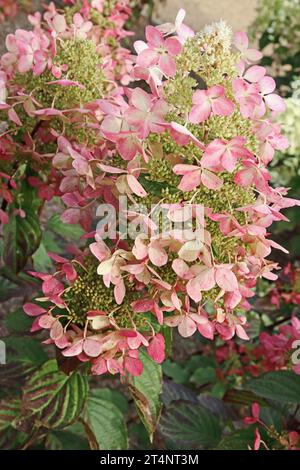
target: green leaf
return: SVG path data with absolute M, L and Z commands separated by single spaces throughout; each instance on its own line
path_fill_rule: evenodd
M 249 428 L 236 431 L 230 435 L 223 438 L 220 442 L 217 447 L 218 450 L 249 450 L 249 446 L 253 447 L 254 439 L 254 427 L 249 427 Z
M 162 190 L 166 188 L 166 183 L 164 183 L 160 181 L 153 181 L 149 179 L 144 175 L 139 175 L 139 180 L 141 184 L 149 194 L 153 194 L 155 196 L 161 196 Z M 168 186 L 170 194 L 176 193 L 177 189 L 176 187 L 172 186 Z
M 170 357 L 172 353 L 173 337 L 173 329 L 167 326 L 162 326 L 160 331 L 163 335 L 165 340 L 165 351 L 166 357 Z
M 43 235 L 43 237 L 42 241 L 47 252 L 49 251 L 60 254 L 60 253 L 64 253 L 64 248 L 59 243 L 61 240 L 52 232 L 48 230 L 46 230 Z
M 199 368 L 195 370 L 195 371 L 191 377 L 190 380 L 197 385 L 202 385 L 211 383 L 215 381 L 216 377 L 216 370 L 212 367 L 199 367 Z
M 180 403 L 163 415 L 160 422 L 159 429 L 162 435 L 173 448 L 188 449 L 205 449 L 215 447 L 221 439 L 221 427 L 217 418 L 208 410 L 200 405 Z
M 179 384 L 183 384 L 187 382 L 189 378 L 190 374 L 190 372 L 184 368 L 184 366 L 175 362 L 168 360 L 166 360 L 163 364 L 163 370 L 164 374 L 171 378 L 175 380 L 175 382 Z
M 42 202 L 38 197 L 36 189 L 32 188 L 26 181 L 23 181 L 20 188 L 14 196 L 16 201 L 9 206 L 9 223 L 4 226 L 3 231 L 3 259 L 6 266 L 14 273 L 18 273 L 25 265 L 28 259 L 38 248 L 41 240 L 41 231 L 39 219 L 39 212 Z M 26 212 L 25 218 L 14 214 L 14 210 L 20 207 Z
M 156 181 L 152 181 L 148 179 L 145 175 L 139 175 L 139 180 L 142 185 L 147 192 L 156 196 L 160 196 L 162 192 L 163 189 L 165 189 L 166 185 L 165 183 Z M 174 188 L 176 190 L 175 188 L 170 187 L 169 189 L 171 193 L 174 192 Z
M 56 214 L 51 217 L 47 223 L 47 227 L 55 233 L 61 237 L 68 239 L 66 240 L 71 240 L 78 241 L 83 234 L 84 234 L 84 230 L 78 225 L 76 224 L 72 224 L 64 223 L 61 219 L 59 214 Z
M 36 371 L 37 368 L 38 367 L 32 364 L 19 361 L 20 362 L 10 362 L 4 365 L 1 365 L 0 370 L 0 391 L 6 395 L 10 394 L 12 390 L 16 391 L 15 390 L 17 382 L 19 388 L 21 388 L 26 379 Z
M 83 409 L 86 400 L 88 388 L 87 378 L 79 372 L 75 371 L 69 376 L 58 370 L 56 360 L 51 360 L 44 364 L 42 368 L 32 376 L 30 380 L 25 384 L 22 402 L 23 419 L 33 421 L 33 424 L 53 429 L 66 427 L 75 421 L 79 416 Z
M 50 450 L 89 450 L 88 442 L 83 424 L 79 422 L 77 422 L 63 430 L 53 431 L 47 436 L 46 444 L 46 448 Z
M 265 400 L 249 390 L 232 389 L 228 389 L 230 390 L 227 390 L 224 397 L 224 401 L 230 403 L 238 405 L 243 405 L 250 406 L 253 402 L 257 402 L 258 403 L 262 406 L 266 406 L 267 405 L 266 400 Z
M 300 376 L 291 371 L 277 371 L 273 372 L 269 372 L 258 377 L 252 380 L 246 384 L 246 388 L 252 391 L 258 396 L 284 403 L 300 403 Z
M 93 398 L 98 398 L 112 402 L 116 405 L 123 414 L 127 414 L 129 407 L 129 405 L 127 400 L 123 394 L 117 390 L 115 390 L 107 388 L 96 388 L 98 389 L 93 389 L 90 394 Z
M 123 450 L 127 449 L 128 445 L 127 430 L 123 415 L 117 406 L 110 401 L 95 397 L 91 395 L 87 400 L 84 416 L 84 423 L 91 450 Z
M 129 446 L 130 450 L 142 450 L 151 449 L 153 448 L 151 442 L 150 442 L 148 434 L 144 426 L 141 422 L 137 423 L 133 423 L 129 424 L 129 439 L 130 443 Z
M 149 435 L 151 442 L 161 414 L 162 403 L 160 397 L 162 390 L 162 371 L 161 366 L 153 361 L 148 354 L 142 351 L 140 357 L 143 363 L 143 373 L 139 376 L 130 378 L 129 388 L 134 400 L 140 417 Z
M 41 242 L 39 247 L 32 257 L 33 261 L 34 269 L 39 272 L 47 272 L 51 269 L 52 265 L 52 261 L 50 257 L 48 256 L 46 247 L 45 246 L 43 242 Z
M 30 329 L 32 324 L 32 318 L 30 318 L 24 313 L 23 309 L 20 308 L 10 313 L 5 317 L 4 322 L 7 329 L 10 333 L 16 333 L 29 332 Z
M 27 363 L 30 363 L 36 365 L 41 365 L 47 361 L 48 357 L 40 341 L 33 338 L 29 336 L 10 336 L 4 339 L 8 350 L 7 355 L 7 360 L 10 362 L 17 360 Z
M 16 284 L 10 281 L 10 280 L 3 277 L 0 277 L 0 301 L 2 302 L 6 302 L 4 301 L 9 300 L 13 297 L 15 289 L 16 289 Z
M 276 430 L 276 431 L 280 432 L 283 430 L 283 426 L 284 418 L 289 413 L 285 413 L 280 407 L 273 408 L 269 407 L 261 407 L 260 412 L 260 417 L 263 422 L 268 426 L 273 426 Z M 286 405 L 282 405 L 284 409 Z
M 8 400 L 0 400 L 0 450 L 11 450 L 16 448 L 20 446 L 25 441 L 27 437 L 25 433 L 18 433 L 14 426 L 14 422 L 18 417 L 20 413 L 20 400 L 15 398 Z
M 216 398 L 222 399 L 224 396 L 227 390 L 228 386 L 224 383 L 220 381 L 217 381 L 213 386 L 211 390 L 211 395 Z

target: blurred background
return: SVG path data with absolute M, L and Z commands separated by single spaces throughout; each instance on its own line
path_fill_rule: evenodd
M 205 24 L 222 19 L 228 21 L 234 30 L 246 30 L 253 21 L 256 14 L 257 0 L 219 0 L 212 3 L 210 0 L 164 0 L 161 2 L 155 2 L 155 5 L 153 18 L 158 22 L 164 22 L 173 20 L 180 8 L 184 8 L 187 14 L 186 19 L 187 24 L 196 30 L 201 29 Z

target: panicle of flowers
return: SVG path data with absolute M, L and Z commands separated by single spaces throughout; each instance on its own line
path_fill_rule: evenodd
M 277 263 L 267 259 L 273 248 L 287 251 L 269 238 L 268 229 L 273 221 L 286 220 L 280 210 L 300 203 L 287 197 L 285 188 L 273 188 L 270 184 L 270 174 L 267 167 L 276 149 L 286 144 L 274 117 L 285 108 L 284 101 L 275 92 L 275 83 L 262 66 L 252 64 L 261 58 L 261 53 L 249 47 L 247 35 L 241 31 L 231 38 L 231 31 L 222 21 L 196 34 L 183 24 L 184 12 L 180 10 L 174 24 L 146 27 L 146 41 L 137 41 L 134 46 L 137 53 L 132 75 L 138 82 L 134 88 L 123 87 L 97 103 L 98 131 L 104 141 L 96 152 L 60 137 L 53 164 L 62 168 L 64 176 L 62 187 L 63 198 L 68 208 L 62 217 L 72 223 L 80 221 L 87 228 L 92 226 L 93 205 L 102 201 L 109 202 L 118 210 L 118 197 L 125 194 L 134 206 L 122 213 L 131 223 L 142 226 L 141 234 L 124 243 L 122 225 L 117 225 L 117 235 L 107 242 L 103 240 L 103 232 L 98 230 L 90 249 L 98 264 L 98 282 L 103 284 L 123 313 L 132 293 L 139 295 L 129 303 L 135 319 L 150 314 L 150 324 L 159 330 L 163 325 L 177 329 L 184 338 L 197 332 L 211 341 L 217 336 L 227 341 L 235 336 L 248 340 L 246 314 L 258 278 L 276 280 Z M 150 216 L 157 205 L 167 212 L 167 226 L 159 218 L 155 223 Z M 176 230 L 176 223 L 188 220 L 190 225 L 183 230 Z M 146 213 L 137 212 L 140 202 L 146 207 Z M 143 335 L 144 330 L 135 323 L 138 332 Z M 79 356 L 82 352 L 81 347 L 75 350 Z M 99 305 L 97 310 L 107 311 Z M 162 343 L 162 335 L 156 343 Z
M 32 326 L 31 331 L 48 330 L 50 337 L 44 343 L 53 344 L 60 349 L 65 357 L 76 357 L 78 361 L 90 363 L 92 373 L 98 375 L 105 373 L 140 375 L 143 369 L 143 364 L 139 357 L 139 346 L 145 346 L 149 355 L 158 363 L 163 362 L 165 355 L 165 341 L 163 335 L 155 331 L 147 317 L 136 313 L 133 305 L 140 293 L 132 290 L 121 306 L 118 300 L 118 287 L 117 266 L 109 278 L 115 285 L 115 292 L 116 300 L 112 291 L 107 288 L 107 279 L 103 281 L 97 273 L 97 265 L 95 258 L 91 257 L 89 249 L 84 252 L 79 252 L 73 261 L 50 252 L 49 255 L 56 264 L 57 269 L 54 275 L 32 272 L 33 276 L 42 280 L 42 287 L 43 297 L 36 299 L 39 303 L 26 303 L 23 310 L 30 316 L 35 318 Z M 120 248 L 118 261 L 121 266 L 126 252 Z M 126 280 L 127 287 L 132 287 L 132 280 L 130 276 Z
M 32 27 L 30 31 L 19 29 L 13 34 L 9 34 L 6 39 L 7 52 L 0 58 L 0 118 L 1 144 L 4 149 L 4 142 L 11 138 L 15 143 L 15 155 L 10 158 L 11 162 L 7 171 L 11 178 L 20 162 L 21 156 L 25 157 L 30 168 L 26 174 L 33 173 L 29 180 L 37 188 L 42 199 L 49 200 L 55 195 L 61 196 L 64 191 L 59 190 L 64 176 L 51 161 L 57 152 L 59 139 L 67 138 L 71 145 L 83 146 L 82 154 L 87 155 L 85 150 L 88 146 L 90 152 L 104 141 L 98 130 L 100 108 L 98 102 L 111 94 L 118 94 L 118 85 L 129 83 L 132 64 L 131 53 L 120 45 L 120 40 L 131 33 L 123 29 L 124 24 L 130 13 L 130 9 L 127 2 L 117 2 L 111 5 L 106 2 L 78 3 L 60 10 L 51 1 L 42 16 L 40 12 L 28 16 Z M 7 217 L 3 216 L 2 221 L 7 222 Z

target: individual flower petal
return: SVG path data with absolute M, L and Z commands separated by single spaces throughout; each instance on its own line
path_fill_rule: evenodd
M 86 338 L 83 343 L 83 350 L 87 356 L 94 357 L 98 357 L 101 352 L 102 348 L 101 343 L 98 341 L 94 339 L 90 338 Z
M 197 327 L 195 323 L 192 319 L 187 316 L 184 316 L 182 320 L 178 326 L 178 331 L 181 336 L 185 338 L 189 337 L 193 335 L 197 329 Z
M 43 308 L 35 304 L 31 303 L 25 303 L 23 306 L 23 308 L 26 314 L 30 316 L 38 316 L 44 313 L 46 313 L 46 309 Z
M 165 359 L 165 340 L 163 335 L 159 333 L 157 333 L 150 342 L 149 347 L 148 345 L 147 351 L 150 356 L 153 360 L 159 364 L 161 364 Z
M 219 267 L 216 271 L 216 275 L 215 276 L 216 282 L 220 288 L 228 292 L 234 291 L 238 289 L 238 284 L 237 279 L 235 275 L 231 270 L 226 268 Z
M 134 175 L 130 174 L 128 174 L 127 177 L 127 181 L 129 186 L 133 193 L 142 198 L 147 196 L 147 192 L 145 190 Z

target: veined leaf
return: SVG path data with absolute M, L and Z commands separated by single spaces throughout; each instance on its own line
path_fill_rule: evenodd
M 139 376 L 130 378 L 129 388 L 134 400 L 140 417 L 149 435 L 151 442 L 161 414 L 162 403 L 160 397 L 162 390 L 162 371 L 161 366 L 153 361 L 144 351 L 139 354 L 144 366 L 143 373 Z
M 249 450 L 249 446 L 253 447 L 254 439 L 254 430 L 255 426 L 252 426 L 246 429 L 241 429 L 234 432 L 228 436 L 224 437 L 219 443 L 217 447 L 218 450 Z
M 99 398 L 103 400 L 109 401 L 115 404 L 120 411 L 124 414 L 128 412 L 129 405 L 127 400 L 123 394 L 117 390 L 112 389 L 108 388 L 96 388 L 98 389 L 93 389 L 91 393 L 94 399 L 95 398 Z
M 48 434 L 46 441 L 46 448 L 50 450 L 89 450 L 89 447 L 84 427 L 81 422 L 77 422 L 70 426 L 69 426 L 63 430 L 59 430 L 53 431 Z
M 92 450 L 122 450 L 127 449 L 128 445 L 127 430 L 123 415 L 117 406 L 113 402 L 96 397 L 91 394 L 87 401 L 84 417 L 84 423 L 89 441 Z
M 84 234 L 84 230 L 77 224 L 70 224 L 62 222 L 62 221 L 59 214 L 54 214 L 49 220 L 47 223 L 47 227 L 55 233 L 61 237 L 63 237 L 69 240 L 74 240 L 78 241 L 83 234 Z
M 300 403 L 300 376 L 291 371 L 272 371 L 274 372 L 269 372 L 251 380 L 247 385 L 247 388 L 254 392 L 257 395 L 264 398 L 274 400 L 283 403 Z
M 181 403 L 170 409 L 167 413 L 162 415 L 159 427 L 160 432 L 167 441 L 171 448 L 176 449 L 200 449 L 213 448 L 217 445 L 221 438 L 221 427 L 219 421 L 214 414 L 207 409 L 200 405 Z
M 42 202 L 37 196 L 37 191 L 33 188 L 25 181 L 23 181 L 19 190 L 14 195 L 16 203 L 9 205 L 9 223 L 4 226 L 3 231 L 3 259 L 7 267 L 14 273 L 18 273 L 25 265 L 29 257 L 36 251 L 39 246 L 42 234 L 39 219 L 39 212 Z M 19 208 L 19 206 L 23 209 L 26 215 L 24 218 L 14 214 L 14 210 Z
M 266 400 L 265 400 L 249 390 L 231 389 L 227 390 L 224 396 L 224 400 L 225 402 L 234 404 L 239 405 L 245 405 L 250 406 L 253 402 L 257 402 L 258 403 L 262 406 L 266 406 L 267 405 Z
M 30 336 L 15 336 L 11 335 L 4 340 L 8 349 L 8 353 L 7 355 L 9 361 L 20 361 L 20 362 L 33 364 L 37 366 L 41 365 L 47 361 L 48 357 L 40 341 Z
M 56 360 L 51 360 L 44 364 L 40 370 L 33 375 L 29 381 L 25 384 L 22 402 L 22 417 L 26 420 L 32 421 L 34 424 L 48 428 L 54 429 L 66 427 L 75 421 L 82 412 L 87 396 L 88 387 L 87 378 L 79 372 L 75 371 L 69 376 L 58 370 Z
M 20 413 L 20 409 L 21 405 L 20 400 L 15 398 L 7 400 L 1 400 L 0 403 L 0 449 L 5 450 L 11 450 L 16 448 L 24 442 L 28 436 L 24 433 L 19 433 L 14 427 L 14 422 L 18 417 Z
M 37 370 L 35 364 L 18 361 L 16 362 L 11 362 L 4 365 L 1 365 L 0 370 L 0 390 L 6 394 L 10 393 L 11 389 L 15 389 L 16 383 L 18 383 L 18 387 L 21 387 L 27 378 L 27 377 L 31 375 Z

